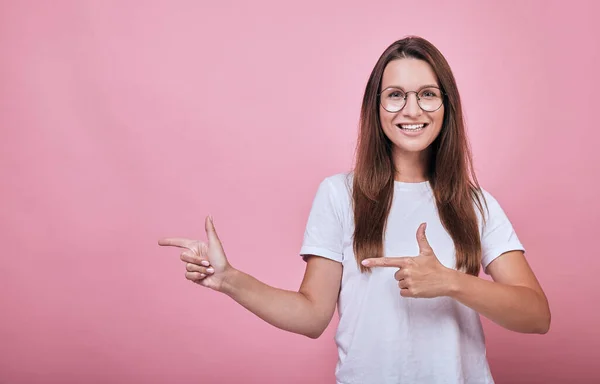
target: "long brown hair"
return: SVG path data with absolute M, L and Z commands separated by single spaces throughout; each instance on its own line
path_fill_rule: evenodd
M 356 260 L 362 272 L 369 270 L 359 263 L 366 258 L 383 256 L 383 244 L 386 225 L 393 198 L 395 168 L 392 156 L 393 145 L 384 133 L 380 123 L 379 108 L 379 93 L 384 70 L 390 61 L 403 58 L 411 58 L 425 61 L 431 66 L 438 79 L 440 88 L 444 93 L 444 116 L 441 131 L 430 147 L 428 178 L 432 188 L 441 222 L 452 238 L 456 249 L 456 268 L 472 275 L 479 275 L 481 260 L 481 243 L 474 201 L 483 217 L 482 194 L 472 167 L 472 157 L 466 134 L 460 98 L 455 79 L 448 63 L 439 50 L 426 39 L 410 36 L 392 43 L 382 54 L 369 77 L 362 104 L 360 120 L 360 130 L 356 151 L 356 161 L 353 174 L 352 196 L 355 226 L 353 244 Z

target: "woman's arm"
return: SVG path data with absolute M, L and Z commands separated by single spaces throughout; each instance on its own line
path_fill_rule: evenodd
M 341 282 L 342 267 L 339 262 L 316 256 L 311 256 L 307 261 L 307 266 L 303 281 L 298 292 L 285 290 L 272 287 L 263 283 L 249 275 L 234 269 L 226 274 L 221 291 L 229 296 L 244 307 L 262 319 L 275 327 L 312 338 L 318 338 L 328 326 L 334 313 Z
M 183 248 L 180 258 L 186 263 L 186 279 L 203 286 L 226 294 L 257 316 L 276 327 L 313 338 L 318 338 L 329 324 L 334 312 L 341 284 L 342 266 L 339 262 L 316 256 L 307 256 L 306 270 L 301 286 L 297 292 L 274 288 L 232 267 L 227 258 L 211 217 L 205 219 L 205 227 L 208 243 L 184 238 L 164 238 L 159 240 L 159 245 Z
M 449 290 L 448 295 L 505 328 L 518 332 L 543 334 L 549 331 L 551 320 L 551 315 L 547 299 L 540 285 L 526 260 L 522 251 L 510 251 L 498 257 L 488 265 L 487 272 L 492 276 L 493 282 L 452 270 L 453 277 L 449 281 Z
M 507 329 L 525 333 L 547 333 L 550 325 L 550 312 L 547 300 L 522 251 L 509 251 L 498 257 L 488 265 L 487 270 L 495 281 L 491 282 L 444 266 L 440 262 L 429 244 L 425 234 L 425 224 L 421 224 L 417 231 L 417 241 L 419 245 L 419 255 L 414 257 L 384 257 L 367 259 L 362 262 L 366 267 L 390 267 L 399 268 L 394 277 L 398 281 L 401 297 L 428 298 L 447 296 L 451 297 Z

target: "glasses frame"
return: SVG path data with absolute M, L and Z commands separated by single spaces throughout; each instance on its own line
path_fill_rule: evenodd
M 420 88 L 416 91 L 405 91 L 401 88 L 395 86 L 391 86 L 382 90 L 382 91 L 376 94 L 379 100 L 379 103 L 384 110 L 391 113 L 397 113 L 403 110 L 407 103 L 407 98 L 410 93 L 414 93 L 417 99 L 417 103 L 420 109 L 426 112 L 434 112 L 440 109 L 445 103 L 447 94 L 440 88 L 436 86 L 425 86 Z M 420 100 L 419 94 L 422 90 L 427 89 L 431 89 L 429 88 L 434 88 L 440 91 L 441 95 L 442 101 L 439 107 L 433 110 L 427 110 L 422 107 L 420 103 L 421 99 Z M 403 92 L 404 94 L 402 107 L 396 111 L 391 111 L 386 108 L 383 104 L 381 97 L 382 93 L 391 88 L 397 89 Z

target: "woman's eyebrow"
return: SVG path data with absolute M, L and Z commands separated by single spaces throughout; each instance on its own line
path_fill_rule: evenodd
M 429 87 L 439 88 L 439 85 L 435 84 L 427 84 L 423 85 L 416 89 L 431 88 Z M 404 91 L 405 89 L 404 87 L 397 85 L 388 85 L 390 86 L 383 87 L 383 89 L 394 88 L 400 89 Z

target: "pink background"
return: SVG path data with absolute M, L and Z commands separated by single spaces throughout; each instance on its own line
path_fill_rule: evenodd
M 600 207 L 597 197 L 600 158 L 598 120 L 600 79 L 599 6 L 595 1 L 553 1 L 505 2 L 449 1 L 309 2 L 223 2 L 204 5 L 195 1 L 0 1 L 0 174 L 1 178 L 0 227 L 0 382 L 5 383 L 307 383 L 332 383 L 336 356 L 333 335 L 337 321 L 316 341 L 272 328 L 223 295 L 187 282 L 176 249 L 160 249 L 155 242 L 162 236 L 204 237 L 203 218 L 212 213 L 232 264 L 274 286 L 297 290 L 305 267 L 297 253 L 317 184 L 326 176 L 351 167 L 361 96 L 372 66 L 389 43 L 408 34 L 420 34 L 438 46 L 452 65 L 461 91 L 480 182 L 500 200 L 528 250 L 528 258 L 549 297 L 553 315 L 552 329 L 546 336 L 514 334 L 484 319 L 490 363 L 497 383 L 599 383 L 600 310 L 597 305 L 599 254 L 597 248 Z

